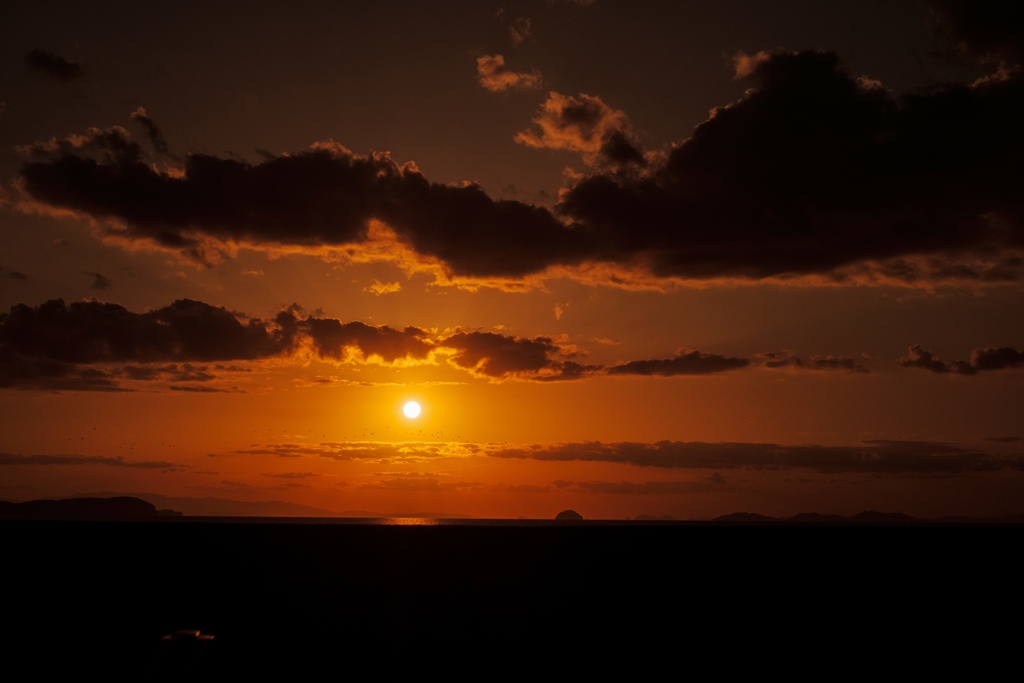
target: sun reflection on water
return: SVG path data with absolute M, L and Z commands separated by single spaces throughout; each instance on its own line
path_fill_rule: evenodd
M 395 517 L 393 518 L 388 518 L 383 521 L 383 524 L 388 525 L 415 526 L 434 525 L 438 525 L 438 520 L 434 518 L 420 517 Z

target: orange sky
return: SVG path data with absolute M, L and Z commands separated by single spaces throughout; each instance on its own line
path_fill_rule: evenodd
M 156 10 L 129 5 L 4 10 L 0 72 L 0 498 L 12 500 L 94 493 L 287 502 L 322 510 L 549 518 L 568 507 L 592 519 L 648 515 L 705 518 L 742 510 L 774 515 L 889 510 L 922 516 L 1022 514 L 1023 212 L 1020 197 L 1023 29 L 1014 14 L 974 16 L 964 3 L 862 3 L 823 10 L 816 4 L 683 3 L 643 10 L 599 0 L 592 3 L 388 3 L 360 8 L 308 3 L 297 8 L 192 4 Z M 424 406 L 416 421 L 400 413 L 408 399 Z

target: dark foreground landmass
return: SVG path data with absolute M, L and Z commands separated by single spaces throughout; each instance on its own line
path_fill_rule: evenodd
M 341 513 L 276 501 L 266 503 L 235 501 L 220 499 L 167 498 L 153 494 L 140 494 L 153 497 L 164 503 L 180 503 L 194 511 L 184 513 L 174 509 L 158 509 L 153 502 L 130 496 L 96 494 L 89 497 L 35 500 L 17 503 L 0 501 L 0 519 L 48 520 L 141 521 L 189 516 L 249 518 L 289 517 L 301 522 L 302 518 L 337 519 L 409 518 L 453 519 L 473 523 L 474 519 L 466 515 L 447 513 L 412 513 L 384 514 L 367 511 L 348 511 Z M 988 517 L 949 516 L 936 519 L 921 519 L 903 513 L 864 511 L 850 516 L 814 513 L 802 513 L 787 517 L 775 517 L 745 512 L 732 513 L 707 520 L 682 520 L 669 516 L 640 515 L 630 520 L 599 520 L 604 525 L 624 522 L 694 524 L 724 524 L 757 525 L 767 524 L 808 525 L 850 524 L 861 525 L 938 524 L 942 525 L 1005 524 L 1024 525 L 1024 515 Z M 585 521 L 580 514 L 572 510 L 565 510 L 554 516 L 555 521 L 570 522 Z M 517 521 L 480 519 L 481 523 L 523 523 Z
M 500 678 L 508 674 L 618 672 L 637 680 L 704 671 L 741 673 L 801 671 L 826 675 L 812 663 L 823 657 L 832 662 L 829 671 L 852 671 L 884 658 L 913 659 L 916 667 L 970 656 L 975 678 L 1016 647 L 1024 593 L 1018 557 L 1023 528 L 1015 525 L 650 523 L 511 523 L 506 526 L 464 523 L 429 526 L 393 526 L 289 520 L 153 519 L 149 521 L 0 521 L 5 589 L 2 640 L 5 666 L 33 671 L 33 681 L 100 674 L 100 680 L 313 680 L 326 670 L 331 678 L 385 679 L 412 674 Z M 161 641 L 181 628 L 215 636 L 212 641 Z

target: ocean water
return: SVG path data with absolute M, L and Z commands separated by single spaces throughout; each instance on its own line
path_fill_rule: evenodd
M 105 680 L 173 680 L 163 674 L 184 671 L 180 680 L 262 680 L 272 671 L 281 679 L 304 680 L 320 667 L 351 674 L 356 662 L 373 662 L 372 678 L 440 671 L 489 678 L 506 669 L 548 670 L 548 658 L 578 675 L 633 664 L 633 677 L 655 677 L 654 668 L 711 660 L 724 667 L 741 654 L 767 665 L 783 653 L 827 652 L 862 661 L 886 643 L 944 645 L 952 653 L 980 643 L 1012 653 L 1016 630 L 987 628 L 1024 607 L 1017 555 L 1020 527 L 853 526 L 715 525 L 702 523 L 436 519 L 262 519 L 192 518 L 185 522 L 0 522 L 4 554 L 3 666 L 31 665 L 39 681 L 99 671 Z M 164 638 L 186 629 L 214 637 L 201 646 L 173 649 Z M 474 653 L 487 653 L 490 669 L 475 669 Z

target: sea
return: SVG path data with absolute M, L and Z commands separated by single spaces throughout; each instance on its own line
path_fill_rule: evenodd
M 33 672 L 10 680 L 56 680 L 69 677 L 105 680 L 309 680 L 327 678 L 385 679 L 408 675 L 489 678 L 529 675 L 626 676 L 640 680 L 688 675 L 728 677 L 802 670 L 825 657 L 834 671 L 863 672 L 885 659 L 909 664 L 916 651 L 918 672 L 938 662 L 970 661 L 976 677 L 1018 649 L 1023 602 L 1020 525 L 804 525 L 659 521 L 556 521 L 428 518 L 233 518 L 211 517 L 132 522 L 0 521 L 3 555 L 2 670 Z M 920 658 L 925 650 L 944 659 Z

